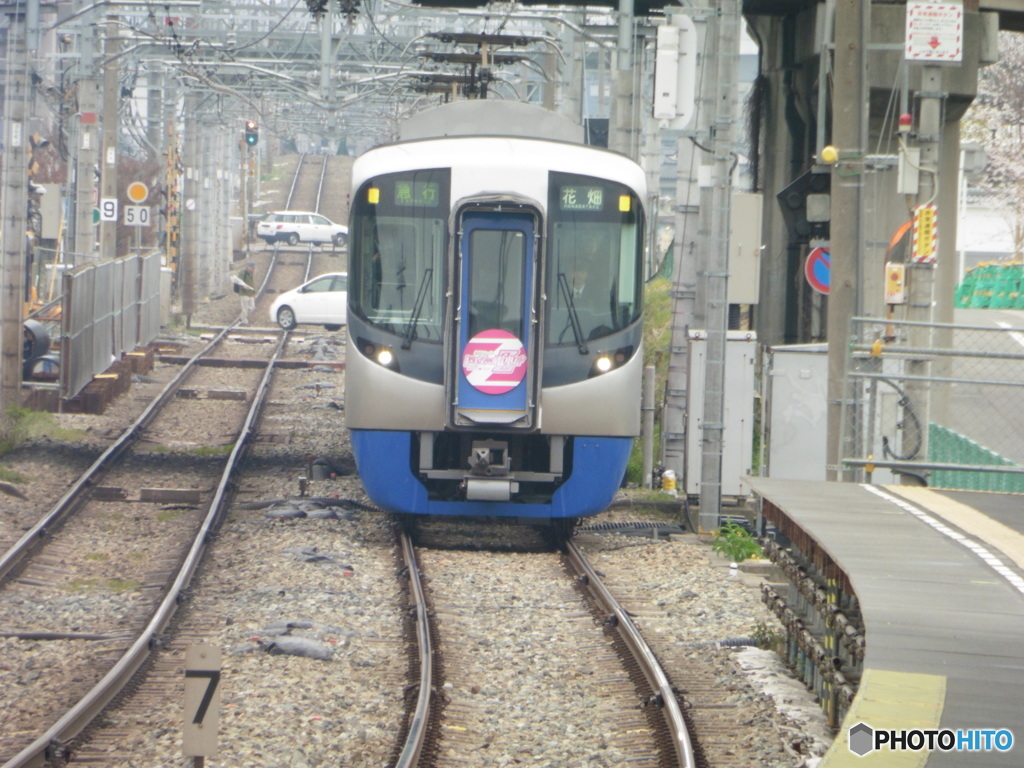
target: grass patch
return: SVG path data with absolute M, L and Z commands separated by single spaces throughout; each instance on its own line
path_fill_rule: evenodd
M 107 555 L 100 553 L 90 553 L 85 556 L 85 560 L 89 561 L 100 562 L 106 561 L 108 559 Z
M 75 591 L 85 591 L 97 588 L 105 588 L 115 592 L 125 592 L 137 590 L 142 586 L 142 583 L 136 580 L 115 578 L 111 579 L 84 578 L 72 580 L 68 586 Z
M 109 589 L 116 592 L 122 592 L 133 591 L 141 588 L 142 583 L 136 580 L 128 579 L 120 579 L 116 578 L 107 580 L 101 584 Z
M 234 447 L 234 443 L 220 446 L 200 446 L 189 451 L 190 454 L 200 456 L 217 456 L 230 454 Z
M 15 407 L 10 409 L 0 417 L 0 456 L 7 454 L 20 446 L 30 439 L 40 437 L 47 437 L 57 440 L 81 440 L 85 433 L 80 430 L 68 429 L 59 425 L 52 413 Z
M 148 453 L 159 454 L 178 454 L 203 457 L 228 455 L 234 449 L 234 443 L 221 446 L 213 446 L 203 445 L 190 448 L 176 447 L 170 447 L 162 445 L 156 445 L 149 449 Z
M 774 627 L 764 622 L 757 622 L 753 627 L 750 634 L 751 639 L 755 642 L 758 648 L 765 650 L 780 652 L 785 642 L 785 637 L 783 633 Z
M 763 550 L 754 537 L 743 527 L 735 523 L 726 523 L 715 532 L 711 549 L 738 564 L 750 558 L 763 556 Z
M 163 510 L 157 513 L 155 517 L 156 521 L 161 522 L 171 522 L 181 518 L 183 514 L 185 514 L 187 510 L 179 508 L 177 509 L 173 509 Z
M 16 485 L 28 482 L 28 478 L 15 471 L 0 465 L 0 481 L 8 482 Z

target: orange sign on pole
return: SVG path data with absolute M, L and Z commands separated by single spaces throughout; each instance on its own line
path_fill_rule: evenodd
M 147 185 L 141 182 L 132 182 L 127 189 L 127 195 L 130 200 L 135 203 L 142 203 L 149 197 L 149 191 Z

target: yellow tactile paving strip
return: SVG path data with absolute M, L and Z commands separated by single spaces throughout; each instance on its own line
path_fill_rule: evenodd
M 887 768 L 917 768 L 926 764 L 929 752 L 903 750 L 893 751 L 885 748 L 871 752 L 862 757 L 851 752 L 848 745 L 849 728 L 861 722 L 873 727 L 889 730 L 938 729 L 945 701 L 946 681 L 945 676 L 867 669 L 864 673 L 859 689 L 840 731 L 818 768 L 835 768 L 883 766 Z
M 887 490 L 900 496 L 956 526 L 968 534 L 978 538 L 1010 559 L 1019 567 L 1024 568 L 1024 535 L 973 508 L 927 488 L 904 486 L 886 486 Z

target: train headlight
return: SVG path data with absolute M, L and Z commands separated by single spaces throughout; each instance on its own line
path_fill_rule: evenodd
M 391 347 L 379 346 L 363 338 L 356 339 L 356 345 L 359 350 L 365 357 L 390 370 L 397 372 L 399 371 L 399 362 Z
M 634 350 L 632 346 L 629 346 L 612 351 L 599 353 L 593 361 L 589 374 L 590 378 L 607 373 L 620 367 L 626 363 L 632 356 Z

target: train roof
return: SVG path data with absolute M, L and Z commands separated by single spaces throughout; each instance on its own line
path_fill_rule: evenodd
M 535 105 L 521 102 L 493 100 L 467 100 L 442 105 L 416 113 L 402 122 L 399 128 L 399 137 L 401 141 L 454 136 L 476 136 L 489 135 L 516 136 L 584 144 L 585 134 L 583 126 L 567 117 Z
M 564 139 L 548 134 L 538 136 L 547 118 L 572 124 L 569 120 L 539 108 L 514 102 L 478 102 L 459 102 L 429 111 L 437 113 L 414 130 L 402 133 L 402 140 L 369 150 L 357 159 L 353 168 L 353 188 L 358 189 L 367 179 L 383 174 L 430 168 L 451 168 L 455 172 L 489 178 L 490 184 L 507 190 L 521 183 L 528 184 L 525 177 L 553 170 L 591 176 L 620 182 L 634 189 L 642 198 L 645 194 L 646 180 L 643 170 L 631 159 L 617 152 Z M 444 126 L 446 130 L 439 134 L 426 129 L 427 125 Z M 451 121 L 439 120 L 444 113 L 454 115 Z M 475 129 L 482 124 L 487 124 L 482 130 Z

